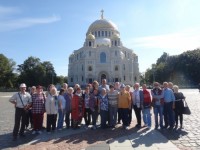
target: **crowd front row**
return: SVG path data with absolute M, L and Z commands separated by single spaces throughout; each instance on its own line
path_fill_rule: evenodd
M 153 106 L 155 125 L 155 129 L 162 129 L 167 128 L 169 129 L 178 128 L 178 120 L 180 120 L 180 128 L 183 128 L 183 119 L 184 95 L 178 91 L 179 87 L 170 83 L 164 82 L 162 88 L 158 82 L 155 82 L 153 90 L 148 90 L 145 84 L 143 85 L 141 90 L 139 83 L 134 84 L 132 91 L 129 85 L 126 86 L 117 82 L 113 85 L 107 85 L 104 78 L 101 85 L 95 80 L 92 84 L 88 84 L 83 91 L 77 83 L 74 88 L 70 87 L 65 83 L 57 95 L 57 90 L 54 85 L 50 85 L 46 93 L 43 92 L 43 88 L 39 85 L 35 87 L 33 86 L 30 92 L 26 92 L 26 84 L 22 83 L 20 86 L 20 91 L 12 96 L 9 101 L 15 105 L 15 122 L 13 132 L 13 140 L 17 140 L 18 135 L 21 137 L 25 137 L 24 130 L 30 123 L 33 130 L 31 134 L 42 133 L 42 128 L 44 115 L 45 111 L 47 115 L 46 126 L 46 130 L 49 134 L 57 130 L 62 130 L 64 122 L 65 122 L 67 130 L 69 128 L 77 129 L 79 128 L 83 118 L 85 122 L 85 128 L 88 128 L 90 124 L 94 130 L 97 128 L 97 119 L 100 114 L 100 126 L 104 129 L 110 127 L 115 128 L 116 124 L 121 124 L 121 121 L 124 129 L 128 130 L 132 120 L 132 110 L 134 110 L 137 121 L 136 127 L 139 128 L 142 126 L 142 118 L 144 123 L 147 128 L 151 128 L 151 109 Z

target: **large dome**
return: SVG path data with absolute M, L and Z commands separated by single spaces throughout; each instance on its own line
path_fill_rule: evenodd
M 117 31 L 118 34 L 118 29 L 116 25 L 112 22 L 105 19 L 100 19 L 95 21 L 89 26 L 87 33 L 87 34 L 91 32 L 97 31 L 98 30 L 107 29 L 115 31 Z

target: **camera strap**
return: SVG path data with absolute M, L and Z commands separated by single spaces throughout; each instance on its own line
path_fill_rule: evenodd
M 20 99 L 23 106 L 24 108 L 25 106 L 19 93 L 18 94 Z

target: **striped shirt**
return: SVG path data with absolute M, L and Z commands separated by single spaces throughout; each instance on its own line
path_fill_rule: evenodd
M 119 95 L 118 91 L 114 90 L 111 94 L 111 92 L 108 92 L 107 96 L 108 94 L 108 101 L 110 106 L 113 107 L 118 107 L 118 93 Z

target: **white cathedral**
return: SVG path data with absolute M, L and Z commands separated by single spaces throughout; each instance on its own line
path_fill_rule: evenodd
M 115 82 L 121 82 L 125 84 L 132 85 L 137 82 L 139 82 L 139 76 L 138 57 L 132 50 L 125 47 L 123 45 L 120 38 L 120 33 L 117 27 L 114 23 L 109 20 L 105 19 L 103 15 L 103 11 L 101 11 L 101 18 L 95 21 L 90 25 L 86 34 L 86 38 L 84 44 L 80 49 L 76 50 L 69 56 L 68 73 L 68 85 L 72 86 L 77 83 L 83 86 L 96 80 L 100 83 L 102 79 L 106 79 L 108 84 L 111 84 Z

